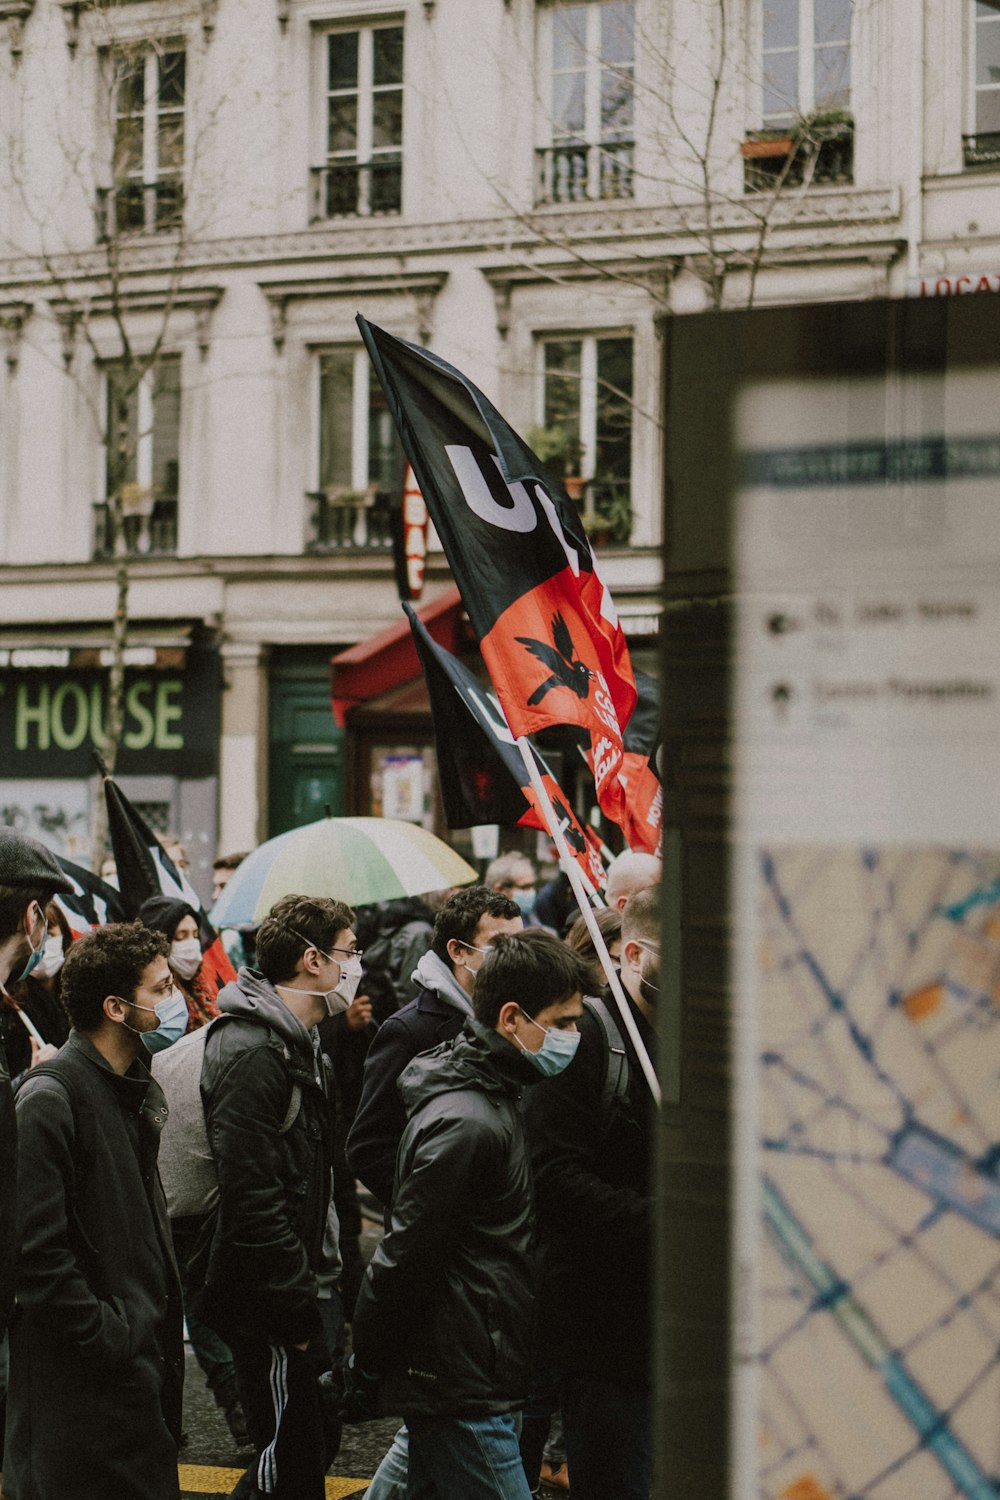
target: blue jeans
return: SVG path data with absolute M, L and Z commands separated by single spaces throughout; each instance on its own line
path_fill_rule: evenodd
M 463 1419 L 443 1417 L 420 1417 L 409 1420 L 409 1470 L 406 1500 L 531 1500 L 520 1455 L 516 1420 L 512 1413 L 478 1419 Z
M 648 1387 L 625 1385 L 589 1375 L 572 1375 L 560 1381 L 560 1393 L 571 1496 L 575 1500 L 648 1500 L 652 1481 L 652 1445 L 651 1397 Z
M 408 1478 L 408 1430 L 404 1425 L 395 1434 L 392 1444 L 380 1463 L 375 1475 L 362 1500 L 405 1500 Z

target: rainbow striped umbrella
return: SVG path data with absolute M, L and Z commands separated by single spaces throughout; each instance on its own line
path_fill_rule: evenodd
M 418 825 L 396 820 L 369 817 L 335 817 L 322 820 L 279 835 L 265 842 L 246 858 L 231 877 L 211 914 L 216 927 L 254 924 L 262 919 L 275 901 L 287 894 L 334 897 L 355 906 L 469 884 L 477 879 L 477 872 L 444 842 Z

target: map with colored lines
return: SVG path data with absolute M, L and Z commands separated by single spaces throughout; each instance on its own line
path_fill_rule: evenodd
M 758 1494 L 765 1500 L 997 1500 L 1000 1482 L 1000 854 L 897 847 L 863 849 L 785 846 L 763 850 L 758 857 L 760 1042 L 759 1090 L 760 1246 Z

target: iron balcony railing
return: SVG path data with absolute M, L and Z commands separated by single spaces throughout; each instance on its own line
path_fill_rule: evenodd
M 159 497 L 141 512 L 135 511 L 124 513 L 122 525 L 127 555 L 131 557 L 166 556 L 175 554 L 177 549 L 177 498 Z M 93 505 L 93 557 L 98 560 L 114 557 L 114 540 L 111 504 L 104 499 Z
M 538 205 L 632 198 L 633 190 L 634 143 L 630 141 L 611 144 L 589 145 L 582 143 L 566 143 L 536 150 L 535 204 Z
M 389 493 L 379 491 L 349 492 L 333 489 L 325 491 L 308 492 L 306 497 L 310 505 L 306 544 L 306 550 L 311 553 L 386 552 L 392 549 L 391 517 L 393 500 Z
M 331 218 L 397 214 L 401 211 L 402 155 L 384 157 L 365 164 L 336 162 L 310 170 L 311 206 L 311 221 Z

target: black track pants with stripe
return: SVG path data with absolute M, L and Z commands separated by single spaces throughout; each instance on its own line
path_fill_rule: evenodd
M 318 1376 L 323 1366 L 311 1349 L 303 1353 L 293 1347 L 237 1338 L 231 1341 L 237 1382 L 250 1436 L 258 1455 L 247 1475 L 254 1474 L 257 1492 L 274 1500 L 324 1500 L 326 1461 Z M 247 1494 L 238 1488 L 234 1493 Z

